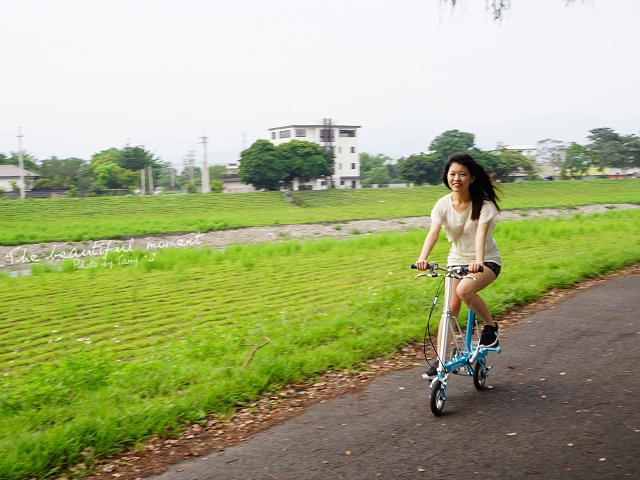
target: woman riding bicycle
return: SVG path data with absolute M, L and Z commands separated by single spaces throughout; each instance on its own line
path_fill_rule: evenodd
M 494 281 L 500 273 L 502 260 L 497 245 L 492 235 L 493 230 L 499 217 L 498 197 L 494 187 L 487 173 L 469 154 L 457 153 L 449 157 L 444 169 L 443 182 L 453 192 L 437 200 L 431 214 L 431 225 L 418 260 L 414 262 L 419 270 L 428 270 L 428 258 L 436 243 L 441 229 L 447 234 L 447 238 L 452 244 L 448 258 L 448 266 L 467 266 L 475 281 L 454 280 L 451 302 L 451 316 L 458 317 L 462 301 L 483 320 L 484 325 L 479 346 L 494 347 L 498 345 L 498 325 L 494 322 L 486 304 L 477 294 Z M 434 378 L 437 374 L 437 364 L 429 369 L 424 376 Z M 438 336 L 439 345 L 446 326 L 442 324 Z

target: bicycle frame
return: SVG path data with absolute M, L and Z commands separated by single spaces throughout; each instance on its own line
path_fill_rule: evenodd
M 479 390 L 483 388 L 488 375 L 488 371 L 491 367 L 486 365 L 486 357 L 489 352 L 501 353 L 501 347 L 479 347 L 479 334 L 474 342 L 473 331 L 477 323 L 475 313 L 469 308 L 466 329 L 464 335 L 457 318 L 451 315 L 451 302 L 454 278 L 463 281 L 476 281 L 472 275 L 465 275 L 466 271 L 465 267 L 450 267 L 444 268 L 434 264 L 429 266 L 430 274 L 420 274 L 415 277 L 428 276 L 434 277 L 444 276 L 446 282 L 444 306 L 439 328 L 445 328 L 441 340 L 437 346 L 439 362 L 436 377 L 431 381 L 432 395 L 431 407 L 434 414 L 440 415 L 445 402 L 448 377 L 450 373 L 458 374 L 461 370 L 474 378 L 474 385 Z M 449 343 L 449 334 L 454 342 L 450 359 L 446 362 Z M 435 272 L 444 271 L 444 275 Z M 434 306 L 437 301 L 437 296 L 434 300 Z

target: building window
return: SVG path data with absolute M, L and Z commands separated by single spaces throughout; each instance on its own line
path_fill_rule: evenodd
M 356 134 L 355 130 L 340 130 L 339 133 L 340 137 L 354 137 L 356 136 L 355 132 Z
M 334 139 L 333 129 L 320 129 L 320 140 L 323 141 L 333 141 Z
M 355 147 L 351 147 L 351 153 L 357 153 L 355 151 Z
M 306 130 L 304 129 L 296 129 L 295 132 L 295 136 L 298 137 L 306 137 Z
M 338 147 L 338 153 L 342 153 L 342 148 L 340 147 Z
M 274 132 L 276 131 L 272 132 L 272 139 L 276 139 L 276 132 Z
M 342 165 L 343 164 L 339 163 L 339 170 L 342 170 Z
M 351 163 L 351 169 L 354 170 L 356 169 L 356 163 Z
M 289 130 L 284 130 L 279 132 L 279 138 L 290 138 L 291 134 L 291 131 Z

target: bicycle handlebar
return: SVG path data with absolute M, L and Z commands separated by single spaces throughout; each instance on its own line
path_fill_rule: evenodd
M 455 272 L 462 275 L 470 273 L 467 266 L 446 267 L 448 268 L 441 267 L 437 263 L 433 264 L 427 264 L 427 270 L 431 271 L 432 274 L 436 270 L 451 272 Z M 411 265 L 411 269 L 417 269 L 417 265 L 415 263 Z M 484 270 L 483 266 L 478 267 L 481 274 Z

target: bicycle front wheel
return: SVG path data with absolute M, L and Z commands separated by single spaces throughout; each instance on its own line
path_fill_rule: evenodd
M 435 380 L 431 390 L 430 401 L 430 407 L 433 414 L 437 416 L 441 415 L 444 407 L 445 399 L 445 388 L 440 380 Z
M 484 365 L 478 360 L 476 362 L 474 367 L 473 378 L 474 385 L 477 390 L 483 390 L 485 387 L 486 381 L 488 374 L 486 366 Z

